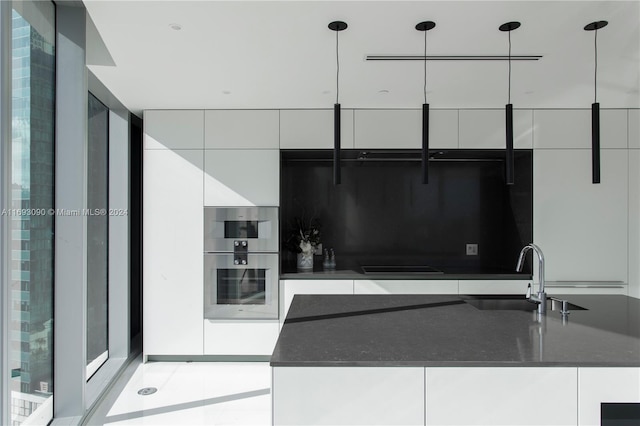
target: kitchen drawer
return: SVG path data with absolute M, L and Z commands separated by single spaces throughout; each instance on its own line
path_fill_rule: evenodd
M 578 413 L 580 426 L 595 426 L 600 425 L 601 403 L 636 403 L 640 401 L 640 368 L 608 368 L 578 368 Z
M 278 337 L 279 331 L 279 320 L 204 320 L 204 355 L 271 355 Z
M 531 280 L 460 280 L 459 285 L 459 294 L 463 295 L 468 294 L 482 295 L 483 294 L 526 294 L 528 284 L 532 282 Z
M 354 280 L 354 294 L 458 294 L 458 280 Z
M 489 426 L 502 425 L 561 425 L 572 426 L 577 424 L 577 405 L 576 390 L 578 381 L 576 368 L 525 368 L 521 367 L 469 368 L 447 368 L 429 367 L 425 369 L 426 381 L 426 425 L 485 425 Z

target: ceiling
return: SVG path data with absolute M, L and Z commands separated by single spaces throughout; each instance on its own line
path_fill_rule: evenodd
M 508 34 L 497 30 L 502 23 L 517 20 L 523 25 L 511 33 L 512 55 L 543 55 L 539 61 L 512 62 L 511 100 L 515 108 L 588 108 L 594 99 L 594 33 L 582 30 L 591 21 L 607 20 L 610 24 L 598 32 L 598 100 L 603 108 L 640 108 L 640 1 L 200 1 L 83 1 L 108 52 L 89 52 L 90 69 L 124 105 L 135 112 L 148 109 L 331 108 L 336 99 L 336 33 L 326 27 L 333 20 L 345 20 L 350 27 L 339 34 L 340 70 L 339 100 L 343 108 L 419 108 L 423 101 L 423 61 L 364 61 L 366 55 L 422 55 L 425 34 L 414 29 L 417 23 L 428 19 L 438 25 L 428 33 L 428 55 L 507 55 Z M 428 100 L 432 108 L 502 108 L 507 102 L 508 61 L 431 61 L 427 63 Z M 182 26 L 180 30 L 171 29 L 172 23 Z

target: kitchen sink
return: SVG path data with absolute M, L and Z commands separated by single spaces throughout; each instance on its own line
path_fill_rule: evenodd
M 365 274 L 442 274 L 443 272 L 430 266 L 422 265 L 374 265 L 369 266 L 361 266 L 362 269 Z
M 481 296 L 467 296 L 463 297 L 464 301 L 469 304 L 480 310 L 503 310 L 526 311 L 535 311 L 538 307 L 537 303 L 532 302 L 519 295 L 483 295 Z M 551 298 L 547 298 L 547 311 L 560 311 L 562 308 L 562 302 Z M 568 302 L 566 306 L 569 311 L 582 310 L 586 310 L 586 308 Z

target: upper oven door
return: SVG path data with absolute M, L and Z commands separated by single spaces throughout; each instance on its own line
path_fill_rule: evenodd
M 244 240 L 248 242 L 248 252 L 278 252 L 278 207 L 204 207 L 204 252 L 233 252 L 235 240 Z

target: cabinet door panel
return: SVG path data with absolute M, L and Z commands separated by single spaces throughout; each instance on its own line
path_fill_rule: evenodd
M 409 110 L 355 110 L 355 148 L 373 148 L 392 149 L 397 148 L 418 149 L 422 148 L 422 109 L 411 109 Z M 458 147 L 458 137 L 457 126 L 458 114 L 457 110 L 430 110 L 430 149 L 453 149 Z
M 214 149 L 279 148 L 279 110 L 206 110 L 205 115 L 205 148 Z
M 458 294 L 458 280 L 354 280 L 354 294 Z
M 459 285 L 459 293 L 468 295 L 497 294 L 520 294 L 524 296 L 526 293 L 528 284 L 531 283 L 531 280 L 460 280 Z
M 203 293 L 203 225 L 202 188 L 202 151 L 144 150 L 144 237 L 144 274 L 143 295 L 144 353 L 154 355 L 202 355 Z
M 485 425 L 489 426 L 504 425 L 577 425 L 577 403 L 576 398 L 577 368 L 523 368 L 519 367 L 469 368 L 426 368 L 426 425 Z
M 582 109 L 580 110 L 534 110 L 534 148 L 591 148 L 591 109 Z M 601 148 L 627 148 L 627 110 L 600 110 Z
M 629 128 L 628 141 L 628 147 L 631 148 L 636 149 L 640 148 L 640 109 L 630 109 L 628 112 L 628 124 Z
M 534 150 L 534 242 L 541 247 L 545 255 L 546 280 L 551 281 L 618 281 L 627 282 L 627 265 L 628 163 L 626 150 L 601 150 L 601 184 L 592 184 L 590 150 Z
M 424 369 L 420 367 L 274 367 L 273 372 L 273 425 L 424 425 Z
M 205 150 L 204 159 L 205 168 L 204 183 L 204 203 L 208 206 L 279 206 L 279 198 L 280 160 L 279 150 Z
M 637 261 L 640 259 L 640 150 L 636 149 L 630 149 L 629 152 L 629 247 L 629 278 L 628 276 L 629 291 L 628 295 L 633 297 L 640 298 L 640 262 Z
M 600 411 L 602 402 L 640 402 L 640 368 L 578 368 L 579 383 L 578 414 L 580 426 L 595 426 L 600 425 Z
M 325 109 L 321 110 L 280 110 L 280 149 L 332 149 L 334 145 L 334 113 L 332 109 Z M 341 148 L 346 149 L 351 149 L 354 147 L 353 138 L 353 120 L 354 110 L 350 109 L 341 109 Z
M 144 113 L 144 149 L 202 149 L 204 146 L 204 111 L 200 110 L 146 110 Z
M 506 117 L 504 109 L 487 110 L 460 110 L 459 122 L 459 147 L 466 149 L 505 149 L 506 143 Z M 514 149 L 532 149 L 532 139 L 533 119 L 531 110 L 514 110 L 513 117 Z

